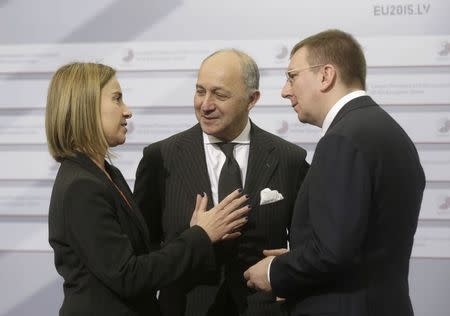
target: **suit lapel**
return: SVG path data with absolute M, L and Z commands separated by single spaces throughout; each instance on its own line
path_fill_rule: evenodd
M 251 196 L 252 202 L 251 200 L 252 205 L 259 205 L 259 198 L 260 200 L 259 192 L 261 189 L 266 187 L 274 172 L 277 167 L 279 158 L 275 150 L 275 146 L 270 139 L 264 136 L 264 132 L 258 127 L 255 124 L 251 123 L 250 142 L 250 147 L 246 180 L 244 191 Z
M 213 208 L 213 202 L 210 182 L 207 170 L 202 131 L 198 123 L 180 136 L 176 143 L 176 150 L 171 168 L 181 179 L 184 182 L 182 186 L 189 190 L 189 195 L 193 197 L 200 193 L 205 192 L 208 196 L 208 209 Z

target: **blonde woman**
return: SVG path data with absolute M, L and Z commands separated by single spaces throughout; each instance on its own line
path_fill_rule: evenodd
M 61 164 L 55 180 L 49 210 L 49 241 L 54 251 L 56 269 L 64 279 L 64 300 L 59 315 L 160 315 L 155 294 L 157 289 L 168 285 L 187 275 L 191 278 L 200 277 L 214 268 L 213 242 L 239 236 L 237 229 L 246 223 L 245 215 L 249 210 L 248 206 L 241 207 L 248 200 L 238 190 L 232 193 L 220 204 L 205 213 L 207 197 L 198 195 L 191 223 L 191 228 L 180 234 L 179 238 L 168 244 L 162 249 L 151 251 L 147 226 L 132 198 L 132 194 L 120 171 L 105 160 L 111 148 L 125 142 L 127 130 L 127 121 L 133 115 L 124 102 L 120 86 L 115 75 L 115 70 L 108 66 L 91 63 L 71 63 L 57 70 L 50 83 L 46 109 L 46 132 L 50 154 Z

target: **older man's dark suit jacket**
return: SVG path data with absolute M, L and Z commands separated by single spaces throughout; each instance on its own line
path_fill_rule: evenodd
M 224 252 L 220 245 L 216 249 L 217 257 L 225 260 L 225 285 L 230 292 L 241 314 L 254 315 L 278 315 L 281 311 L 273 296 L 261 293 L 253 293 L 248 290 L 244 281 L 243 272 L 249 267 L 264 257 L 262 253 L 263 249 L 269 249 L 286 247 L 287 237 L 286 230 L 289 226 L 295 199 L 299 188 L 308 169 L 305 150 L 251 124 L 249 159 L 244 192 L 250 196 L 252 208 L 248 222 L 242 231 L 243 235 L 234 242 L 231 252 Z M 159 142 L 152 144 L 144 149 L 144 154 L 137 171 L 134 195 L 149 226 L 152 241 L 158 243 L 172 240 L 188 227 L 194 206 L 196 193 L 207 192 L 209 199 L 209 209 L 213 206 L 211 190 L 205 157 L 202 130 L 198 124 L 190 129 Z M 216 298 L 217 284 L 209 286 L 198 286 L 187 295 L 186 315 L 204 316 L 214 300 L 224 315 L 232 315 L 228 305 L 220 306 L 220 295 Z M 199 283 L 217 283 L 218 276 L 206 276 L 203 280 L 198 279 L 186 280 L 174 289 L 161 290 L 161 308 L 168 315 L 182 315 L 186 300 L 183 293 Z M 283 194 L 284 200 L 260 206 L 260 191 L 265 188 L 276 190 Z
M 120 171 L 116 168 L 107 164 L 110 176 L 126 197 L 130 205 L 121 197 L 119 192 L 103 172 L 85 154 L 77 154 L 77 157 L 63 159 L 54 184 L 49 211 L 49 241 L 54 251 L 56 269 L 64 279 L 64 299 L 59 315 L 70 316 L 107 315 L 140 316 L 161 315 L 156 298 L 156 290 L 180 279 L 183 274 L 198 274 L 210 269 L 208 265 L 215 266 L 213 248 L 208 236 L 204 230 L 196 226 L 181 234 L 179 239 L 175 240 L 160 251 L 150 252 L 149 233 L 145 222 L 132 199 L 131 192 Z
M 409 261 L 425 183 L 424 175 L 415 146 L 401 127 L 367 95 L 352 100 L 341 109 L 323 138 L 319 141 L 307 176 L 298 195 L 293 215 L 290 240 L 291 252 L 275 258 L 271 265 L 270 275 L 272 288 L 276 295 L 287 298 L 287 304 L 292 315 L 386 316 L 413 316 L 408 287 Z

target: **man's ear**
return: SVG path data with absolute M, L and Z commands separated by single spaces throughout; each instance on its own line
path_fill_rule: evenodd
M 335 84 L 337 79 L 337 70 L 335 66 L 331 64 L 327 64 L 320 70 L 321 76 L 321 85 L 320 89 L 322 92 L 330 90 Z
M 256 90 L 250 94 L 249 98 L 249 102 L 247 108 L 249 112 L 254 106 L 256 104 L 260 97 L 260 91 L 258 90 Z

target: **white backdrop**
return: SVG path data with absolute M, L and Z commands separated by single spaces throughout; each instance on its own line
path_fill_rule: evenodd
M 410 277 L 411 293 L 416 315 L 448 315 L 450 311 L 448 296 L 450 289 L 450 0 L 413 1 L 359 0 L 345 1 L 319 0 L 308 2 L 293 0 L 161 1 L 78 0 L 73 2 L 52 0 L 29 1 L 21 0 L 0 0 L 0 152 L 0 305 L 0 316 L 56 315 L 62 299 L 61 279 L 54 270 L 52 253 L 47 240 L 47 215 L 50 192 L 58 166 L 47 153 L 44 124 L 46 90 L 51 75 L 60 65 L 75 60 L 104 62 L 117 68 L 125 99 L 134 112 L 126 144 L 117 149 L 117 159 L 113 161 L 123 172 L 132 187 L 143 146 L 190 127 L 195 121 L 192 104 L 197 70 L 202 59 L 217 49 L 231 47 L 242 49 L 254 57 L 261 69 L 261 99 L 250 116 L 260 126 L 307 149 L 311 160 L 320 129 L 299 123 L 294 112 L 280 96 L 290 49 L 299 39 L 328 28 L 340 28 L 355 35 L 364 48 L 368 63 L 368 91 L 404 128 L 416 144 L 426 173 L 427 183 L 414 246 Z

